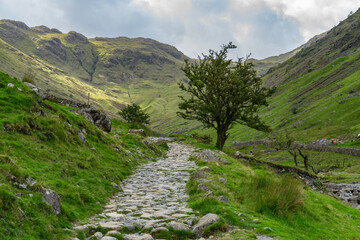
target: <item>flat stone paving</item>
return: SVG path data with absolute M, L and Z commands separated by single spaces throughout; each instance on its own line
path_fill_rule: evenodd
M 188 195 L 186 194 L 185 187 L 190 175 L 189 170 L 196 168 L 195 162 L 189 161 L 189 157 L 194 150 L 194 148 L 190 146 L 173 142 L 168 144 L 169 150 L 166 158 L 160 158 L 155 162 L 150 162 L 139 167 L 134 174 L 130 176 L 121 185 L 123 191 L 115 195 L 105 207 L 104 212 L 91 218 L 89 225 L 95 227 L 100 226 L 109 228 L 120 231 L 124 228 L 133 229 L 156 228 L 166 226 L 168 222 L 175 221 L 181 223 L 190 228 L 190 223 L 194 220 L 195 216 L 192 209 L 188 208 L 187 203 Z M 126 239 L 144 239 L 145 235 L 133 234 L 124 235 Z

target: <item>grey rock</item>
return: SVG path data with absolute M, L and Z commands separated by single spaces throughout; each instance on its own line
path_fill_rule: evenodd
M 26 189 L 27 187 L 27 185 L 25 184 L 20 184 L 17 186 L 21 189 Z
M 174 139 L 173 138 L 157 137 L 148 137 L 147 139 L 156 144 L 160 145 L 169 143 L 174 142 Z
M 205 228 L 215 223 L 219 220 L 219 216 L 215 214 L 209 213 L 208 213 L 199 220 L 199 221 L 194 227 L 192 231 L 197 237 L 201 237 Z
M 19 207 L 20 216 L 20 220 L 23 221 L 26 219 L 26 216 L 24 211 L 20 208 Z
M 112 123 L 110 119 L 103 111 L 92 108 L 84 108 L 76 110 L 76 113 L 81 114 L 85 119 L 91 123 L 96 125 L 99 128 L 106 132 L 110 132 L 112 127 Z
M 97 237 L 96 238 L 100 239 L 104 236 L 103 235 L 101 232 L 97 232 L 93 234 L 93 237 Z
M 170 231 L 165 227 L 157 227 L 159 228 L 155 228 L 150 231 L 151 234 L 161 231 Z
M 144 136 L 146 136 L 146 134 L 144 130 L 142 129 L 130 129 L 129 128 L 128 133 L 134 134 L 138 134 Z
M 42 92 L 41 88 L 38 87 L 30 83 L 26 82 L 23 83 L 26 85 L 39 96 L 41 97 L 42 96 Z
M 222 177 L 220 177 L 218 178 L 219 182 L 224 183 L 228 182 L 227 181 L 227 179 Z
M 115 183 L 113 182 L 111 182 L 112 187 L 116 188 L 120 190 L 121 190 L 121 187 Z
M 223 164 L 229 164 L 231 163 L 227 160 L 223 158 L 219 158 L 218 161 L 219 162 Z
M 168 222 L 168 227 L 172 227 L 175 231 L 188 231 L 190 230 L 189 227 L 188 227 L 181 223 L 173 221 L 172 220 L 169 224 Z
M 201 190 L 207 193 L 213 192 L 207 187 L 207 186 L 203 184 L 199 184 L 197 187 L 197 189 Z
M 220 202 L 224 202 L 229 203 L 230 202 L 229 199 L 224 196 L 219 196 L 217 200 Z
M 36 86 L 31 83 L 27 82 L 22 82 L 31 89 L 36 88 Z
M 206 178 L 206 176 L 205 172 L 201 170 L 198 170 L 194 172 L 191 178 L 193 179 Z
M 117 238 L 109 236 L 104 236 L 106 237 L 102 237 L 101 240 L 117 240 Z
M 200 170 L 203 171 L 208 171 L 208 172 L 212 171 L 209 167 L 205 166 L 206 167 L 201 167 Z
M 107 232 L 106 235 L 111 235 L 109 234 L 114 235 L 121 235 L 121 233 L 115 230 L 110 230 L 112 231 Z
M 61 212 L 61 203 L 59 195 L 54 191 L 53 190 L 44 188 L 43 191 L 43 200 L 52 207 L 52 210 L 55 215 L 59 215 Z
M 24 91 L 22 89 L 18 87 L 17 90 L 21 92 Z
M 240 151 L 236 151 L 235 156 L 237 158 L 243 158 L 244 156 Z
M 74 226 L 73 229 L 76 230 L 84 231 L 88 231 L 89 227 L 86 225 L 82 225 L 78 226 Z
M 91 218 L 88 225 L 96 227 L 99 226 L 119 231 L 123 228 L 129 225 L 134 226 L 139 226 L 135 230 L 133 234 L 123 234 L 124 238 L 129 240 L 152 239 L 151 235 L 139 234 L 144 230 L 149 231 L 153 228 L 154 237 L 159 228 L 165 230 L 169 222 L 177 222 L 180 224 L 184 222 L 190 223 L 194 222 L 195 214 L 187 205 L 186 183 L 191 176 L 189 172 L 197 167 L 194 161 L 190 161 L 189 157 L 194 150 L 190 145 L 168 142 L 169 150 L 165 157 L 160 157 L 155 161 L 143 164 L 136 169 L 133 174 L 119 184 L 123 190 L 113 196 L 105 207 L 103 213 Z M 139 149 L 131 149 L 135 157 Z M 147 138 L 143 140 L 150 141 Z
M 7 87 L 14 88 L 16 86 L 12 83 L 9 83 L 7 86 Z
M 36 184 L 36 180 L 30 177 L 27 177 L 26 180 L 26 184 L 30 186 L 32 186 Z
M 153 237 L 149 234 L 143 234 L 140 238 L 139 240 L 153 240 Z
M 127 224 L 129 225 L 126 225 L 123 227 L 130 231 L 134 231 L 136 229 L 134 225 L 133 225 Z
M 156 148 L 153 142 L 149 140 L 145 139 L 141 141 L 143 144 L 151 149 L 155 149 Z
M 214 153 L 214 152 L 211 151 L 207 149 L 203 150 L 200 150 L 202 151 L 193 154 L 193 156 L 199 158 L 200 160 L 207 161 L 216 161 L 217 159 L 217 158 Z
M 82 142 L 86 142 L 86 138 L 84 134 L 81 132 L 79 132 L 78 135 L 81 141 Z

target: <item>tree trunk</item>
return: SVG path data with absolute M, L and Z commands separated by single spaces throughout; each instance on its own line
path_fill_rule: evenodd
M 297 154 L 296 150 L 288 150 L 288 151 L 293 157 L 295 165 L 298 166 L 297 157 L 298 154 Z
M 298 149 L 298 151 L 301 157 L 303 158 L 304 166 L 305 171 L 308 171 L 309 166 L 308 161 L 309 159 L 308 158 L 309 156 L 302 153 L 300 149 Z
M 225 128 L 219 128 L 217 131 L 217 138 L 216 147 L 217 147 L 221 150 L 222 150 L 225 143 L 228 137 L 227 130 L 229 129 Z

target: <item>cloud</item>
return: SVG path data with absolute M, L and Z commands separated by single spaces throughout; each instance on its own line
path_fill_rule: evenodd
M 231 57 L 242 57 L 251 52 L 253 57 L 261 58 L 286 52 L 297 47 L 313 36 L 329 29 L 347 16 L 350 11 L 355 11 L 358 6 L 358 0 L 339 1 L 335 0 L 194 0 L 63 0 L 0 0 L 0 17 L 23 21 L 31 26 L 44 25 L 57 28 L 64 32 L 75 30 L 89 37 L 101 36 L 110 37 L 124 36 L 131 37 L 147 37 L 173 45 L 190 57 L 195 57 L 211 49 L 218 50 L 221 45 L 231 41 L 239 46 L 236 50 L 231 52 Z
M 290 1 L 282 0 L 265 0 L 265 3 L 274 11 L 280 16 L 287 18 L 293 18 L 297 20 L 300 24 L 299 30 L 305 40 L 308 40 L 315 35 L 327 30 L 338 24 L 340 20 L 344 20 L 351 11 L 355 11 L 359 5 L 359 0 L 336 1 L 338 0 L 294 0 Z

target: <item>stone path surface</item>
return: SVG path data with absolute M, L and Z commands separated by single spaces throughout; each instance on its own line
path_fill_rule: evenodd
M 115 231 L 123 232 L 122 230 L 127 229 L 132 231 L 132 234 L 124 235 L 125 239 L 133 240 L 138 239 L 154 239 L 148 234 L 133 233 L 140 229 L 152 229 L 153 232 L 162 227 L 170 226 L 184 230 L 190 227 L 195 218 L 193 210 L 187 207 L 187 202 L 188 196 L 185 190 L 186 183 L 190 175 L 188 171 L 197 167 L 193 161 L 189 161 L 189 157 L 194 150 L 194 148 L 190 146 L 173 142 L 168 144 L 169 150 L 166 158 L 160 158 L 155 162 L 148 163 L 139 167 L 133 175 L 123 182 L 121 186 L 123 191 L 115 195 L 105 207 L 104 212 L 91 218 L 90 223 L 85 226 L 78 226 L 74 229 L 86 228 L 88 226 L 98 227 L 99 226 L 109 228 Z

